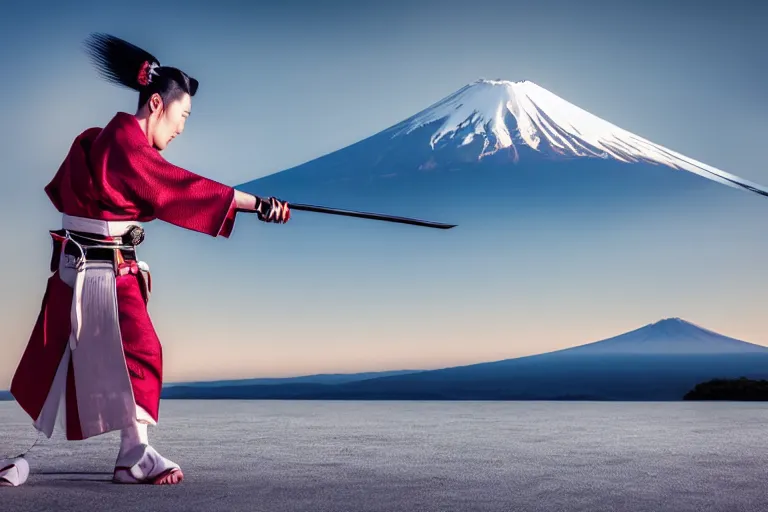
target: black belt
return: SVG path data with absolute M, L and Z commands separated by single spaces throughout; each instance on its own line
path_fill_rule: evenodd
M 92 261 L 103 261 L 115 263 L 119 253 L 125 261 L 136 261 L 136 253 L 135 246 L 131 248 L 122 247 L 113 249 L 103 247 L 103 246 L 116 243 L 108 241 L 106 237 L 89 233 L 82 233 L 69 231 L 70 237 L 85 250 L 85 259 Z M 54 272 L 59 268 L 59 260 L 62 248 L 62 242 L 54 237 L 50 267 L 51 271 Z M 76 257 L 80 257 L 83 255 L 80 248 L 75 244 L 71 243 L 67 243 L 64 248 L 64 253 Z M 66 237 L 66 233 L 63 229 L 50 232 L 62 237 Z M 102 246 L 102 247 L 93 247 L 94 244 Z M 124 245 L 123 241 L 120 245 Z
M 85 256 L 87 260 L 94 261 L 114 261 L 114 260 L 119 250 L 125 260 L 136 260 L 136 256 L 135 249 L 108 249 L 100 247 L 96 248 L 88 248 L 87 246 L 83 246 L 86 251 Z M 64 250 L 65 254 L 79 257 L 82 255 L 79 248 L 71 244 L 67 244 Z M 53 249 L 56 254 L 60 253 L 61 247 Z

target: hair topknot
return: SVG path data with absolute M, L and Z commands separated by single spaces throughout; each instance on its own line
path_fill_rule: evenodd
M 92 33 L 85 41 L 84 46 L 99 74 L 108 81 L 140 92 L 139 106 L 143 105 L 152 93 L 159 93 L 165 101 L 177 98 L 181 92 L 194 96 L 200 83 L 177 68 L 162 66 L 155 56 L 139 47 L 120 38 L 105 33 Z
M 86 49 L 99 74 L 109 82 L 139 91 L 147 84 L 140 83 L 140 74 L 146 62 L 159 66 L 160 62 L 154 55 L 124 40 L 108 34 L 98 33 L 93 33 L 85 42 Z

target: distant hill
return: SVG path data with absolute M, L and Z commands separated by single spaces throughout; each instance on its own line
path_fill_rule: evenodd
M 612 338 L 576 347 L 538 355 L 436 370 L 418 371 L 340 383 L 285 382 L 277 384 L 238 385 L 209 387 L 177 386 L 164 390 L 164 398 L 311 399 L 418 400 L 679 400 L 697 384 L 716 378 L 768 378 L 768 348 L 725 336 L 677 318 L 669 318 Z
M 689 392 L 684 396 L 684 400 L 695 400 L 712 401 L 717 400 L 740 401 L 768 401 L 768 380 L 751 380 L 743 377 L 739 379 L 714 379 L 697 385 Z
M 293 377 L 271 378 L 260 378 L 210 381 L 188 382 L 179 382 L 166 384 L 167 388 L 183 386 L 186 387 L 214 387 L 237 386 L 262 385 L 271 385 L 292 383 L 319 384 L 337 384 L 374 378 L 408 374 L 418 372 L 424 370 L 408 370 L 404 370 L 373 372 L 368 372 L 345 374 L 317 374 Z
M 0 401 L 10 401 L 14 400 L 14 399 L 10 392 L 8 391 L 0 391 Z

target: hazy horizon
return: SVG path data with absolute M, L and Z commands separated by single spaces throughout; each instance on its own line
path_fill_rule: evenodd
M 90 31 L 112 32 L 150 50 L 163 62 L 183 68 L 202 82 L 185 132 L 164 154 L 169 161 L 233 186 L 298 165 L 345 147 L 397 123 L 479 78 L 533 81 L 579 107 L 640 136 L 743 178 L 768 186 L 768 171 L 762 157 L 768 109 L 764 91 L 768 70 L 759 64 L 768 39 L 763 27 L 768 5 L 742 7 L 705 2 L 690 8 L 653 1 L 621 5 L 597 0 L 576 5 L 561 0 L 535 3 L 486 2 L 477 10 L 458 2 L 397 2 L 360 5 L 338 0 L 320 6 L 307 1 L 261 3 L 242 8 L 228 1 L 217 2 L 215 10 L 197 2 L 158 5 L 141 0 L 121 7 L 88 0 L 76 6 L 47 2 L 18 5 L 0 20 L 0 43 L 13 50 L 0 56 L 6 74 L 0 108 L 6 115 L 0 145 L 4 166 L 0 188 L 0 209 L 14 231 L 0 271 L 0 322 L 3 326 L 0 390 L 7 388 L 38 314 L 48 272 L 50 242 L 47 230 L 58 228 L 60 219 L 43 192 L 76 135 L 89 126 L 102 126 L 118 111 L 134 111 L 136 95 L 99 80 L 80 48 Z M 731 337 L 768 347 L 761 296 L 768 284 L 763 255 L 768 249 L 759 218 L 725 210 L 706 231 L 693 221 L 673 223 L 658 233 L 658 247 L 636 247 L 631 233 L 665 214 L 650 206 L 621 238 L 573 232 L 564 218 L 550 217 L 552 230 L 543 240 L 584 236 L 584 250 L 558 272 L 519 280 L 511 272 L 484 270 L 482 253 L 440 283 L 425 261 L 356 259 L 348 275 L 338 275 L 338 288 L 327 290 L 322 261 L 308 258 L 307 245 L 282 247 L 274 257 L 256 249 L 268 233 L 291 226 L 264 226 L 242 215 L 231 240 L 212 239 L 158 223 L 149 224 L 141 255 L 151 266 L 156 289 L 149 310 L 164 346 L 166 382 L 435 368 L 516 357 L 599 341 L 665 318 L 679 317 Z M 481 276 L 485 301 L 461 304 L 451 292 L 453 284 L 468 285 Z M 275 302 L 255 301 L 251 293 L 264 285 L 274 290 Z M 364 240 L 370 226 L 350 223 L 350 242 Z M 420 296 L 404 296 L 391 275 L 423 292 Z M 513 243 L 488 237 L 491 247 L 516 255 Z M 695 248 L 676 247 L 681 233 L 702 239 Z M 554 245 L 539 256 L 553 263 L 563 259 Z M 519 258 L 528 263 L 536 258 L 532 248 L 521 248 Z M 599 265 L 610 253 L 617 259 L 610 269 Z M 304 217 L 297 212 L 291 222 L 298 227 Z M 367 285 L 358 290 L 354 277 Z

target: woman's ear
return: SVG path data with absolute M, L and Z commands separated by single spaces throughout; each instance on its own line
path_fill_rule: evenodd
M 158 93 L 154 93 L 150 98 L 148 104 L 150 113 L 154 113 L 156 111 L 161 110 L 163 102 L 161 97 Z

